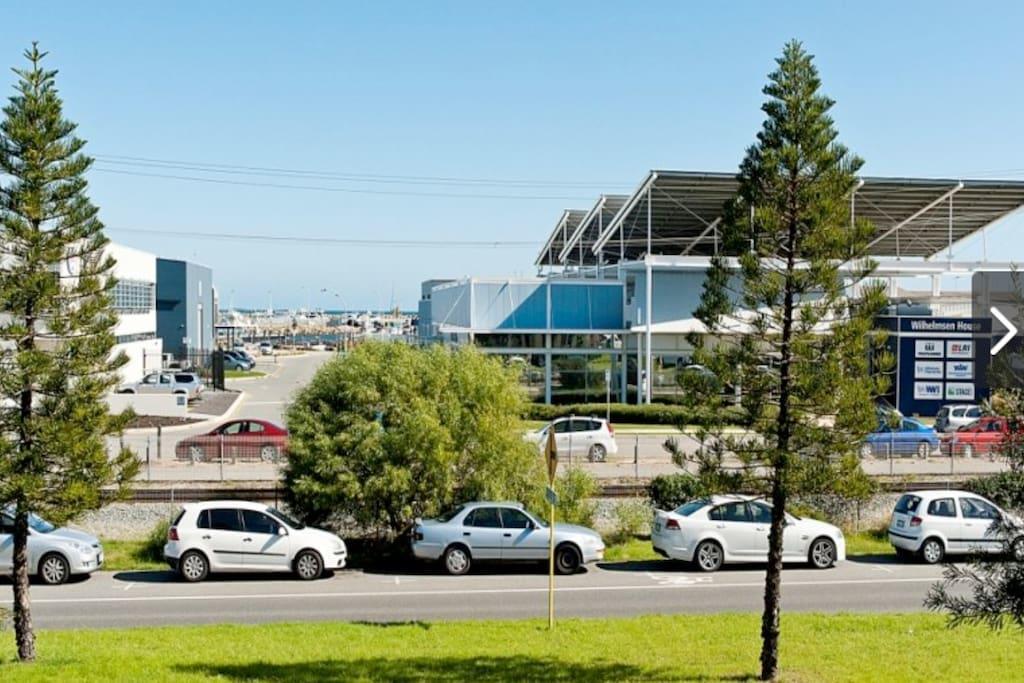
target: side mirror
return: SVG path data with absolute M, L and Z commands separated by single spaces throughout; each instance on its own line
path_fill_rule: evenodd
M 277 533 L 278 536 L 287 536 L 289 532 L 287 528 L 282 525 L 283 526 L 278 526 Z

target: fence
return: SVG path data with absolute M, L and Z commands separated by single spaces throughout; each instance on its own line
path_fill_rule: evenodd
M 177 436 L 158 428 L 155 433 L 145 435 L 131 434 L 109 440 L 108 449 L 112 454 L 123 448 L 130 450 L 138 457 L 141 467 L 138 479 L 148 481 L 194 480 L 198 481 L 253 480 L 263 481 L 277 479 L 280 475 L 280 466 L 286 458 L 285 437 L 255 434 L 243 435 L 233 434 Z

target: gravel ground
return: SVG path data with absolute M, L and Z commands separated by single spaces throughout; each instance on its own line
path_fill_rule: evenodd
M 142 429 L 185 425 L 203 421 L 202 419 L 196 418 L 189 418 L 166 416 L 159 416 L 137 415 L 129 422 L 125 429 Z
M 140 540 L 145 538 L 156 525 L 165 519 L 171 519 L 181 508 L 180 504 L 162 503 L 113 503 L 98 510 L 85 513 L 68 526 L 79 529 L 103 538 L 115 540 Z

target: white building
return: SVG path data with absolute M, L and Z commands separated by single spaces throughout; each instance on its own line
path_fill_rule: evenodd
M 156 256 L 150 253 L 117 244 L 111 243 L 105 252 L 117 261 L 113 272 L 118 281 L 113 292 L 114 306 L 119 318 L 115 331 L 117 343 L 113 354 L 124 352 L 130 361 L 121 369 L 122 383 L 139 381 L 145 372 L 161 367 L 162 351 L 162 341 L 157 335 L 155 298 L 156 284 Z

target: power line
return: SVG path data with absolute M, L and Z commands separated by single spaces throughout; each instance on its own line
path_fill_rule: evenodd
M 153 173 L 102 168 L 91 168 L 93 172 L 142 177 L 158 178 L 224 185 L 258 187 L 353 194 L 364 194 L 398 196 L 412 196 L 480 199 L 592 201 L 592 197 L 561 196 L 551 195 L 524 195 L 432 192 L 363 189 L 247 181 Z
M 455 185 L 529 187 L 589 188 L 613 186 L 618 187 L 633 187 L 629 182 L 563 181 L 524 179 L 504 179 L 473 177 L 383 174 L 356 172 L 318 171 L 287 168 L 187 161 L 120 155 L 100 155 L 94 157 L 100 163 L 134 166 L 181 169 L 214 173 L 230 173 L 248 175 L 295 176 L 322 179 L 333 179 L 357 182 L 377 182 L 407 184 Z
M 109 231 L 139 234 L 236 241 L 313 244 L 364 247 L 488 248 L 537 248 L 540 243 L 531 241 L 487 240 L 468 240 L 358 239 L 286 235 L 246 234 L 190 231 L 173 229 L 169 230 L 119 227 L 106 226 Z

